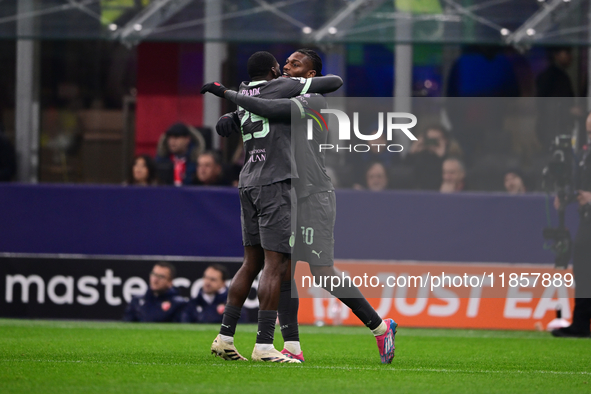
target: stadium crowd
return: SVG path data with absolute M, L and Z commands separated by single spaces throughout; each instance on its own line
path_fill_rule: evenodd
M 417 140 L 411 144 L 406 155 L 388 152 L 375 147 L 387 141 L 376 140 L 368 152 L 346 155 L 345 165 L 332 165 L 340 159 L 327 154 L 327 170 L 337 187 L 371 191 L 396 190 L 421 190 L 448 193 L 467 191 L 504 191 L 514 195 L 534 191 L 541 191 L 542 170 L 548 160 L 548 154 L 541 151 L 525 166 L 518 156 L 505 153 L 512 150 L 508 147 L 505 151 L 487 152 L 474 161 L 467 160 L 463 148 L 450 132 L 440 125 L 434 124 L 421 129 L 417 134 Z M 125 185 L 146 186 L 166 185 L 183 186 L 236 186 L 241 166 L 234 163 L 224 163 L 221 152 L 207 148 L 199 131 L 188 125 L 178 123 L 171 126 L 161 137 L 155 158 L 145 154 L 135 156 Z
M 422 124 L 412 129 L 419 139 L 398 154 L 376 149 L 376 145 L 386 143 L 385 138 L 377 139 L 369 152 L 352 155 L 327 154 L 327 170 L 336 187 L 371 191 L 390 190 L 423 190 L 447 192 L 473 191 L 522 193 L 542 190 L 542 171 L 548 160 L 548 149 L 553 137 L 559 134 L 574 134 L 578 150 L 587 143 L 584 124 L 585 113 L 575 96 L 587 96 L 578 85 L 574 86 L 568 72 L 573 64 L 572 50 L 565 47 L 548 48 L 545 68 L 535 73 L 530 64 L 526 74 L 509 54 L 500 47 L 465 46 L 446 76 L 446 88 L 439 93 L 451 100 L 446 109 L 446 117 L 426 116 L 442 123 Z M 224 145 L 223 152 L 213 150 L 213 131 L 185 123 L 176 123 L 164 131 L 158 142 L 156 153 L 153 157 L 144 154 L 133 158 L 125 185 L 236 186 L 244 155 L 238 135 L 234 136 L 232 144 Z M 474 97 L 533 98 L 560 97 L 558 106 L 542 99 L 537 105 L 533 122 L 508 129 L 494 111 L 485 112 L 476 105 L 466 108 L 463 104 Z M 16 179 L 17 167 L 14 145 L 4 132 L 0 123 L 0 182 Z M 463 121 L 459 118 L 466 113 L 472 114 L 471 120 Z M 79 164 L 72 162 L 73 168 Z

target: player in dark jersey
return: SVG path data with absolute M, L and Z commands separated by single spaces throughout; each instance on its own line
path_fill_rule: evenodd
M 306 128 L 304 122 L 291 132 L 295 147 L 294 155 L 299 177 L 295 182 L 297 197 L 297 225 L 298 229 L 293 261 L 305 261 L 309 263 L 312 274 L 316 277 L 339 276 L 334 267 L 334 226 L 336 215 L 336 203 L 333 186 L 326 172 L 324 161 L 324 153 L 318 148 L 327 141 L 327 133 L 314 123 L 313 139 L 308 140 L 306 136 Z M 397 324 L 391 319 L 382 320 L 356 287 L 342 287 L 333 290 L 325 289 L 346 304 L 353 312 L 375 335 L 382 363 L 390 363 L 394 356 L 394 342 Z M 318 94 L 304 94 L 292 99 L 269 100 L 247 96 L 228 90 L 223 93 L 226 98 L 251 112 L 273 120 L 284 120 L 291 117 L 304 118 L 306 109 L 310 108 L 317 112 L 327 107 L 325 98 Z M 303 361 L 303 355 L 300 348 L 297 324 L 297 304 L 290 300 L 292 293 L 286 297 L 285 290 L 291 288 L 284 283 L 279 308 L 279 319 L 286 346 L 283 353 Z M 321 75 L 322 63 L 315 51 L 302 49 L 289 56 L 283 72 L 290 77 L 311 77 Z M 290 285 L 295 287 L 295 282 Z
M 289 274 L 289 259 L 293 235 L 291 219 L 291 212 L 296 199 L 292 197 L 291 181 L 297 177 L 291 149 L 290 120 L 279 120 L 271 122 L 267 119 L 239 108 L 236 115 L 241 127 L 246 155 L 245 164 L 240 174 L 239 189 L 245 258 L 243 264 L 231 284 L 220 333 L 212 345 L 212 353 L 229 360 L 244 359 L 234 347 L 233 338 L 240 311 L 248 295 L 253 281 L 262 269 L 258 295 L 260 304 L 257 340 L 252 356 L 253 360 L 277 362 L 300 362 L 277 351 L 273 346 L 273 339 L 282 278 Z M 280 66 L 269 52 L 257 52 L 249 59 L 247 67 L 252 81 L 241 84 L 240 91 L 243 95 L 264 97 L 270 99 L 296 96 L 311 91 L 329 92 L 337 89 L 343 84 L 339 76 L 313 79 L 280 78 Z M 201 92 L 219 93 L 219 84 L 206 84 Z

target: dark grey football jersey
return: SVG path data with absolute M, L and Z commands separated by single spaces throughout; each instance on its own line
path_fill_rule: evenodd
M 240 174 L 239 187 L 260 186 L 298 177 L 291 145 L 291 126 L 289 121 L 272 121 L 238 107 L 238 116 L 240 120 L 245 152 L 245 162 Z M 290 98 L 306 92 L 309 86 L 309 80 L 296 78 L 280 78 L 269 81 L 242 82 L 239 89 L 240 94 L 268 99 Z
M 320 144 L 327 144 L 328 130 L 320 114 L 320 110 L 327 107 L 326 99 L 321 94 L 305 94 L 291 99 L 296 104 L 292 115 L 300 118 L 293 121 L 294 128 L 292 137 L 294 143 L 295 159 L 299 177 L 294 183 L 298 199 L 306 197 L 312 194 L 325 191 L 334 190 L 330 177 L 326 174 L 325 159 L 325 153 L 320 151 Z M 310 120 L 313 132 L 312 139 L 308 139 L 308 124 Z

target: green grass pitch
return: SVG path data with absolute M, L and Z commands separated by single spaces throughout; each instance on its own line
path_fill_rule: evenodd
M 281 365 L 250 362 L 227 362 L 210 354 L 210 345 L 217 333 L 218 325 L 131 324 L 99 322 L 0 320 L 0 390 L 1 394 L 18 393 L 225 393 L 324 393 L 429 393 L 564 393 L 591 393 L 591 339 L 556 339 L 546 333 L 498 331 L 399 328 L 396 340 L 396 357 L 391 365 L 381 365 L 372 334 L 364 327 L 301 327 L 301 340 L 307 362 L 301 365 Z M 249 359 L 254 344 L 256 326 L 241 325 L 236 336 L 237 348 Z M 280 349 L 282 344 L 277 331 L 276 347 Z

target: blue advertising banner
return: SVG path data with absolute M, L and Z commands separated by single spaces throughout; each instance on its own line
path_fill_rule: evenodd
M 0 186 L 0 253 L 109 255 L 241 257 L 243 253 L 241 240 L 240 207 L 237 188 L 184 188 L 162 187 L 144 188 L 109 186 L 31 185 L 9 184 Z M 542 228 L 546 226 L 546 197 L 540 193 L 512 196 L 501 194 L 469 193 L 446 194 L 423 192 L 363 192 L 348 190 L 337 190 L 337 216 L 335 232 L 335 258 L 344 259 L 464 262 L 553 263 L 554 255 L 543 247 Z M 567 225 L 574 234 L 578 221 L 576 207 L 572 205 L 567 208 Z M 550 205 L 549 210 L 553 223 L 558 223 L 554 209 Z

